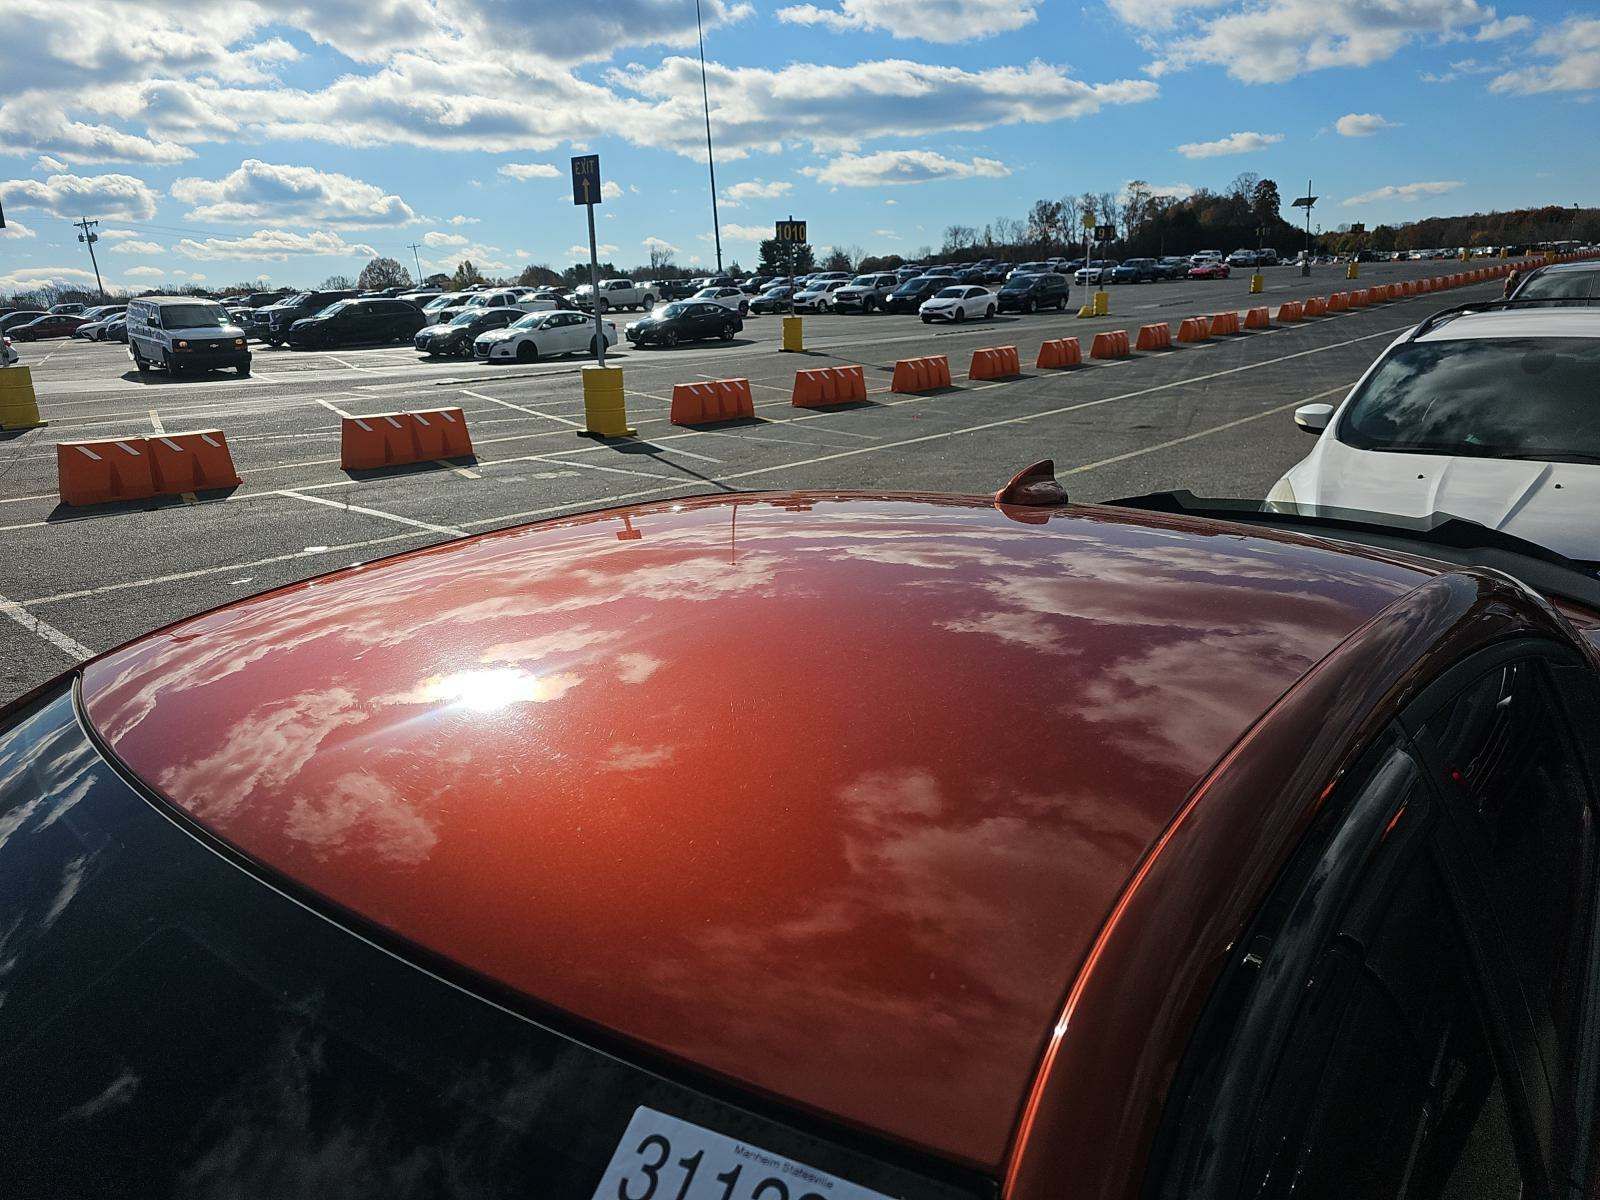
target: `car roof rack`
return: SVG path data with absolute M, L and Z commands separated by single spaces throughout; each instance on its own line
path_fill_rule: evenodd
M 1557 307 L 1600 307 L 1600 302 L 1592 301 L 1584 304 L 1582 297 L 1531 297 L 1522 299 L 1506 298 L 1467 302 L 1433 313 L 1422 321 L 1412 332 L 1407 341 L 1414 341 L 1449 320 L 1467 314 L 1546 305 Z

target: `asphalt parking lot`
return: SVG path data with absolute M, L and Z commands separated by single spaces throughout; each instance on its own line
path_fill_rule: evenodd
M 56 341 L 23 347 L 48 427 L 0 437 L 0 701 L 12 697 L 86 657 L 169 621 L 336 567 L 503 526 L 633 501 L 663 500 L 716 490 L 881 489 L 988 494 L 1024 464 L 1051 456 L 1071 496 L 1088 501 L 1175 487 L 1213 496 L 1259 496 L 1312 445 L 1290 417 L 1296 404 L 1338 397 L 1395 335 L 1438 308 L 1499 293 L 1499 281 L 1120 360 L 1052 372 L 1031 367 L 1042 339 L 1077 335 L 1087 352 L 1092 333 L 1263 304 L 1460 269 L 1446 261 L 1363 265 L 1361 282 L 1347 285 L 1341 268 L 1319 267 L 1308 281 L 1293 268 L 1267 269 L 1265 295 L 1249 297 L 1247 273 L 1228 280 L 1113 287 L 1109 317 L 1080 320 L 1070 311 L 928 327 L 912 316 L 807 316 L 805 353 L 782 354 L 776 317 L 752 317 L 737 340 L 650 351 L 615 350 L 638 438 L 605 443 L 582 438 L 581 359 L 501 366 L 451 360 L 423 362 L 408 346 L 312 353 L 256 347 L 252 376 L 138 377 L 122 345 Z M 56 441 L 213 428 L 224 429 L 244 484 L 230 492 L 84 510 L 58 504 Z M 350 474 L 339 468 L 340 417 L 460 404 L 472 434 L 476 459 Z M 673 384 L 745 376 L 756 394 L 756 420 L 688 430 L 667 421 Z M 862 363 L 870 389 L 867 403 L 821 412 L 792 408 L 789 397 L 796 368 Z M 925 354 L 948 354 L 954 387 L 911 397 L 887 391 L 895 360 Z M 972 349 L 1016 344 L 1024 366 L 1019 379 L 975 383 L 964 378 Z

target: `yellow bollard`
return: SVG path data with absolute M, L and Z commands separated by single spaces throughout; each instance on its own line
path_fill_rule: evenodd
M 614 438 L 635 436 L 638 430 L 628 426 L 623 385 L 623 372 L 620 367 L 582 367 L 582 379 L 586 429 L 579 431 L 579 436 Z
M 47 424 L 40 419 L 30 368 L 24 364 L 0 368 L 0 430 L 17 430 L 34 428 Z
M 1261 294 L 1264 289 L 1264 276 L 1258 272 L 1252 274 L 1251 278 L 1249 291 L 1251 295 Z
M 1347 267 L 1346 278 L 1349 280 L 1354 280 L 1359 278 L 1359 263 L 1357 259 L 1352 258 Z
M 1092 301 L 1080 307 L 1078 314 L 1078 318 L 1090 318 L 1096 315 L 1094 309 L 1094 305 Z
M 787 352 L 803 352 L 803 318 L 799 316 L 785 316 L 782 320 L 782 351 Z
M 1093 295 L 1094 316 L 1106 316 L 1109 312 L 1109 293 L 1103 290 L 1097 290 Z

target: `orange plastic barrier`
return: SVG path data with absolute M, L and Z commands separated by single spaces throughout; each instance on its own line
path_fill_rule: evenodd
M 1276 319 L 1279 323 L 1297 321 L 1302 320 L 1304 315 L 1302 303 L 1295 301 L 1288 301 L 1282 303 L 1279 307 Z
M 1353 309 L 1367 307 L 1371 302 L 1371 293 L 1366 288 L 1349 292 L 1349 306 Z
M 1205 317 L 1190 317 L 1182 320 L 1179 327 L 1177 339 L 1180 343 L 1202 342 L 1208 339 L 1210 335 L 1210 323 Z
M 1125 331 L 1108 331 L 1095 334 L 1091 347 L 1090 356 L 1095 359 L 1113 359 L 1125 357 L 1130 354 L 1129 339 Z
M 913 394 L 951 385 L 951 378 L 947 356 L 937 355 L 896 361 L 890 390 L 897 393 Z
M 865 400 L 867 394 L 863 367 L 858 365 L 824 368 L 797 371 L 792 394 L 792 406 L 804 408 L 822 408 Z
M 675 385 L 671 397 L 670 420 L 672 424 L 686 426 L 754 417 L 753 399 L 748 378 L 738 378 Z
M 1338 312 L 1347 311 L 1350 306 L 1350 294 L 1341 292 L 1330 295 L 1327 300 L 1327 311 L 1332 312 Z
M 1059 368 L 1081 365 L 1082 359 L 1079 339 L 1075 337 L 1046 340 L 1042 343 L 1036 359 L 1036 368 Z
M 1320 297 L 1313 297 L 1306 300 L 1302 306 L 1302 310 L 1304 318 L 1320 317 L 1327 314 L 1327 301 Z
M 156 494 L 172 495 L 239 486 L 242 481 L 236 471 L 225 436 L 219 428 L 201 431 L 155 435 L 144 439 L 150 458 Z
M 474 452 L 464 415 L 459 406 L 441 409 L 416 411 L 399 414 L 409 425 L 417 462 L 472 456 Z
M 75 506 L 151 498 L 156 490 L 151 460 L 144 437 L 120 438 L 61 442 L 57 444 L 58 476 L 58 491 L 63 504 Z
M 1015 346 L 974 349 L 968 371 L 968 380 L 982 380 L 1006 378 L 1020 374 L 1019 352 Z
M 371 469 L 411 463 L 419 461 L 413 439 L 411 423 L 403 413 L 387 413 L 358 417 L 344 417 L 341 422 L 341 468 L 346 470 L 357 469 Z
M 1266 329 L 1271 327 L 1269 308 L 1263 307 L 1248 309 L 1243 324 L 1244 328 L 1253 330 Z
M 1218 336 L 1239 334 L 1241 330 L 1240 320 L 1236 310 L 1212 315 L 1210 319 L 1210 332 L 1212 336 Z
M 1142 326 L 1137 334 L 1136 347 L 1140 351 L 1163 350 L 1168 349 L 1172 346 L 1171 330 L 1167 322 Z

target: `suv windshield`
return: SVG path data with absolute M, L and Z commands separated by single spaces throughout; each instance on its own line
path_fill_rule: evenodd
M 160 310 L 162 327 L 166 329 L 207 328 L 221 327 L 232 323 L 226 311 L 218 306 L 206 304 L 163 306 Z
M 1515 291 L 1514 299 L 1600 299 L 1600 270 L 1584 270 L 1580 271 L 1555 271 L 1536 276 Z
M 1001 291 L 1013 291 L 1028 290 L 1040 279 L 1041 275 L 1031 273 L 1022 275 L 1014 275 L 1002 284 Z
M 1447 455 L 1600 463 L 1600 338 L 1502 338 L 1411 343 L 1384 360 L 1349 404 L 1337 430 L 1339 440 L 1356 448 Z

